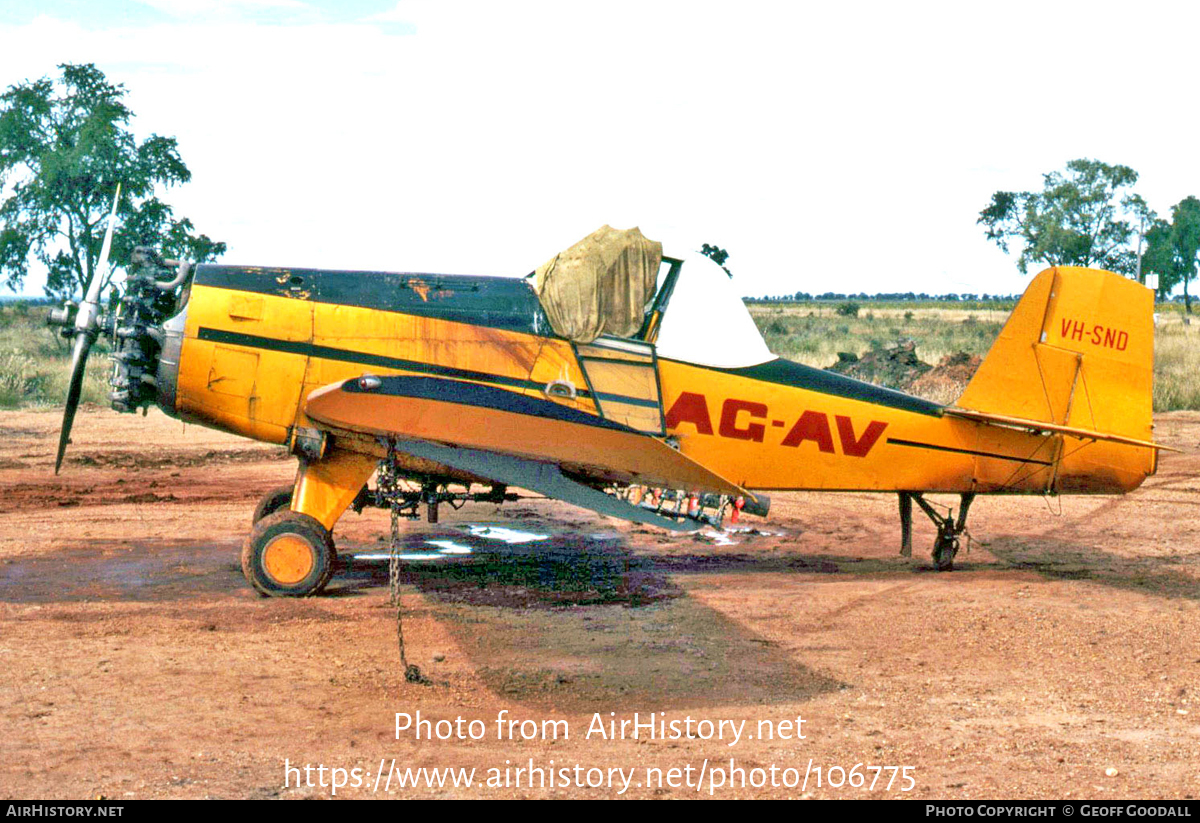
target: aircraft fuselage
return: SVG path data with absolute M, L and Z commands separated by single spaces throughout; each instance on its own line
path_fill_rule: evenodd
M 1121 493 L 1135 488 L 1154 468 L 1152 450 L 986 425 L 946 416 L 938 404 L 781 359 L 746 368 L 721 369 L 662 358 L 654 360 L 659 395 L 650 399 L 635 385 L 628 396 L 593 388 L 578 346 L 554 335 L 526 281 L 507 278 L 199 266 L 187 301 L 174 381 L 160 379 L 160 399 L 167 395 L 170 414 L 263 441 L 286 444 L 314 426 L 304 413 L 304 400 L 316 389 L 364 375 L 422 375 L 499 388 L 598 416 L 625 403 L 630 408 L 660 405 L 664 432 L 686 456 L 744 488 L 760 490 L 833 490 L 1013 493 Z M 378 451 L 367 439 L 347 446 L 369 453 Z M 549 393 L 551 383 L 570 387 L 570 396 Z

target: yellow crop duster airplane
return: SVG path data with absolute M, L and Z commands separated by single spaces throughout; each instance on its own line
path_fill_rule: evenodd
M 106 320 L 90 292 L 73 319 L 69 309 L 53 316 L 76 339 L 74 370 L 56 462 L 57 472 L 68 439 L 88 350 L 101 331 L 114 338 L 113 406 L 128 412 L 156 403 L 169 415 L 291 448 L 300 460 L 294 485 L 267 495 L 259 505 L 241 557 L 246 579 L 263 594 L 289 596 L 315 595 L 330 581 L 336 558 L 332 530 L 347 508 L 375 504 L 414 516 L 423 504 L 434 521 L 439 503 L 510 498 L 508 486 L 528 489 L 609 515 L 678 530 L 698 527 L 697 498 L 722 512 L 732 503 L 765 515 L 770 490 L 870 491 L 899 493 L 903 553 L 910 554 L 913 501 L 939 526 L 933 555 L 937 568 L 950 568 L 976 494 L 1125 493 L 1156 470 L 1151 414 L 1153 292 L 1116 274 L 1070 267 L 1053 267 L 1035 277 L 961 399 L 949 407 L 772 356 L 725 272 L 705 256 L 668 257 L 639 231 L 602 228 L 523 279 L 171 263 L 142 248 L 135 255 L 119 311 Z M 960 493 L 959 514 L 943 516 L 923 498 L 924 492 Z M 405 490 L 392 480 L 417 481 Z

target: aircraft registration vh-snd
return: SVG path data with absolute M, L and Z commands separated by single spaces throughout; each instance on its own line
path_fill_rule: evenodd
M 295 483 L 262 498 L 242 552 L 247 581 L 265 595 L 304 596 L 321 592 L 335 568 L 334 526 L 346 510 L 373 504 L 415 518 L 423 505 L 434 521 L 440 503 L 510 500 L 509 486 L 525 489 L 612 516 L 677 531 L 720 522 L 728 511 L 767 515 L 769 490 L 885 491 L 899 495 L 902 553 L 910 554 L 913 501 L 938 525 L 932 559 L 940 570 L 951 568 L 972 500 L 979 494 L 1117 494 L 1133 490 L 1155 471 L 1159 446 L 1152 442 L 1153 292 L 1110 272 L 1058 266 L 1036 275 L 960 399 L 950 407 L 778 358 L 770 352 L 724 269 L 701 253 L 669 257 L 636 229 L 618 231 L 605 226 L 524 278 L 273 268 L 164 261 L 148 248 L 135 252 L 118 310 L 106 318 L 99 310 L 99 288 L 51 317 L 74 342 L 73 371 L 56 460 L 57 473 L 69 438 L 88 353 L 99 333 L 113 338 L 112 405 L 129 412 L 155 404 L 171 416 L 287 447 L 299 458 Z M 925 493 L 961 494 L 959 512 L 943 515 L 924 498 Z

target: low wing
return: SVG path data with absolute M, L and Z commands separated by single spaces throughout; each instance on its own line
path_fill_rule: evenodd
M 575 478 L 602 483 L 636 484 L 752 498 L 750 493 L 657 439 L 618 423 L 540 398 L 477 384 L 443 378 L 402 376 L 365 377 L 323 387 L 308 396 L 304 412 L 314 421 L 330 430 L 370 434 L 395 440 L 397 450 L 496 482 L 526 488 L 612 516 L 677 529 L 693 529 L 619 500 Z

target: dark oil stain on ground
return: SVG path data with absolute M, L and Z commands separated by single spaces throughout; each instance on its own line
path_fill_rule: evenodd
M 193 541 L 88 541 L 83 545 L 46 554 L 8 558 L 0 564 L 0 603 L 35 603 L 105 601 L 152 602 L 210 598 L 220 593 L 227 593 L 237 584 L 244 584 L 238 562 L 240 546 L 231 540 L 214 541 L 199 545 Z
M 681 590 L 650 562 L 633 554 L 621 540 L 542 530 L 547 539 L 509 545 L 448 528 L 445 532 L 406 537 L 406 549 L 413 550 L 440 540 L 470 549 L 470 555 L 450 555 L 426 561 L 403 562 L 401 581 L 440 601 L 518 609 L 548 609 L 603 605 L 641 606 L 682 595 Z M 388 562 L 352 561 L 349 570 L 339 576 L 350 585 L 387 585 Z

